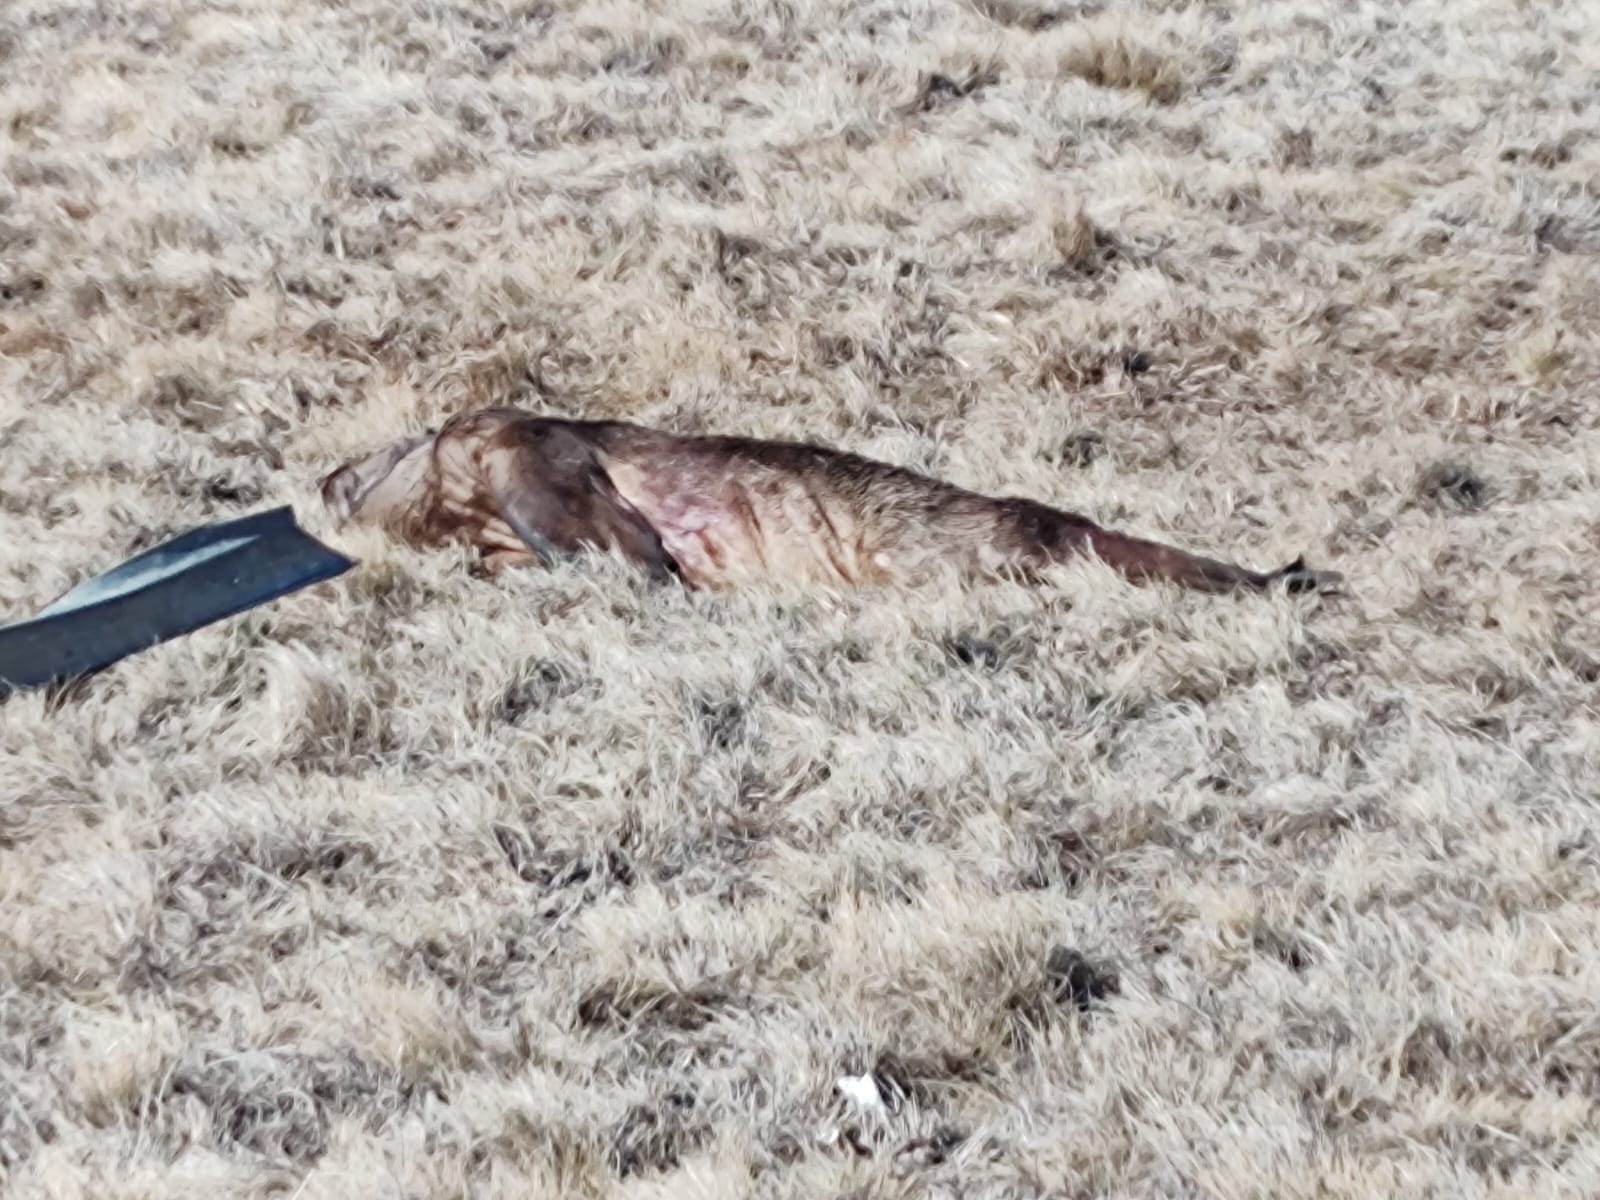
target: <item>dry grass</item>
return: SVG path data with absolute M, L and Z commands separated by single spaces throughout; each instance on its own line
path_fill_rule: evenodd
M 282 501 L 364 564 L 349 576 L 140 656 L 61 695 L 16 696 L 0 712 L 0 1188 L 8 1197 L 738 1195 L 1593 1196 L 1600 1188 L 1600 715 L 1600 496 L 1600 104 L 1587 6 L 1455 0 L 1187 4 L 997 0 L 697 0 L 668 4 L 388 0 L 5 0 L 0 35 L 0 615 L 19 616 L 168 531 Z M 548 412 L 827 440 L 995 491 L 1039 495 L 1132 530 L 1264 566 L 1304 553 L 1354 581 L 1350 600 L 1220 599 L 1129 587 L 1086 565 L 1037 592 L 1006 584 L 949 594 L 691 596 L 647 586 L 610 560 L 476 580 L 461 559 L 328 534 L 311 486 L 333 460 L 472 404 L 511 402 Z M 834 1083 L 870 1071 L 888 1104 L 861 1111 Z

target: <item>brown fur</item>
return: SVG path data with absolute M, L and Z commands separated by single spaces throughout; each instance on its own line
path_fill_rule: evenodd
M 410 438 L 336 469 L 322 481 L 323 498 L 338 517 L 380 525 L 398 537 L 424 546 L 459 537 L 478 547 L 489 569 L 575 552 L 586 545 L 615 551 L 659 575 L 677 575 L 693 587 L 724 587 L 765 577 L 832 585 L 914 581 L 947 563 L 966 576 L 1007 571 L 1030 572 L 1090 551 L 1133 580 L 1166 580 L 1203 590 L 1264 589 L 1279 581 L 1296 590 L 1337 588 L 1343 580 L 1335 573 L 1310 571 L 1299 561 L 1265 574 L 1101 528 L 1086 518 L 1026 499 L 987 497 L 898 467 L 815 445 L 718 436 L 683 437 L 631 424 L 542 418 L 511 409 L 486 409 L 458 416 L 434 433 Z

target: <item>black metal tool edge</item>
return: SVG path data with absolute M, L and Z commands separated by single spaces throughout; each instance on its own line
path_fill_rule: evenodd
M 211 542 L 251 533 L 253 541 L 135 591 L 57 614 L 0 627 L 0 701 L 15 690 L 44 686 L 95 671 L 157 644 L 233 616 L 349 570 L 356 563 L 306 534 L 295 522 L 291 507 L 284 507 L 188 532 L 121 565 L 99 578 L 111 578 L 159 554 L 190 551 Z

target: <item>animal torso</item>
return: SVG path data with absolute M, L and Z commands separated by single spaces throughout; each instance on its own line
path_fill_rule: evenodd
M 727 586 L 763 577 L 844 586 L 915 576 L 969 546 L 993 523 L 982 498 L 882 463 L 813 446 L 724 437 L 690 439 L 614 425 L 600 434 L 601 459 L 616 490 L 656 531 L 688 580 L 702 586 Z
M 992 542 L 995 501 L 893 466 L 817 446 L 731 437 L 685 437 L 626 423 L 557 421 L 506 410 L 487 410 L 450 421 L 436 434 L 427 463 L 426 501 L 400 509 L 395 531 L 423 543 L 464 536 L 497 565 L 531 558 L 528 533 L 562 551 L 579 543 L 613 546 L 615 527 L 634 518 L 653 533 L 677 574 L 694 587 L 727 588 L 762 578 L 842 586 L 909 578 Z M 551 503 L 533 503 L 535 529 L 520 529 L 508 498 L 548 493 Z

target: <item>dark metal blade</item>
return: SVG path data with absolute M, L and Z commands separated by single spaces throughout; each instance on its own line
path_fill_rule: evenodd
M 103 668 L 127 656 L 347 571 L 355 562 L 325 546 L 297 527 L 291 507 L 285 507 L 192 530 L 77 586 L 32 619 L 0 628 L 0 700 L 16 689 L 40 686 Z

